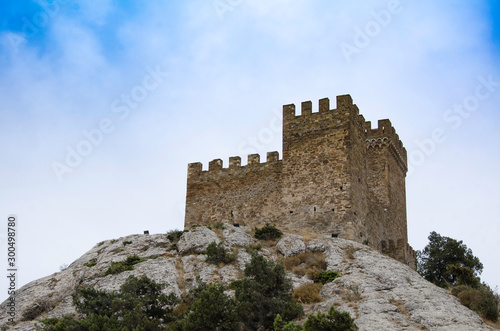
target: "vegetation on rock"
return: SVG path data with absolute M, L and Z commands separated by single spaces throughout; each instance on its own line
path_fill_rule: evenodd
M 116 262 L 112 262 L 111 265 L 105 273 L 104 276 L 112 274 L 118 274 L 125 271 L 132 270 L 133 270 L 133 265 L 146 261 L 146 259 L 142 259 L 137 256 L 133 255 L 134 256 L 128 256 L 125 261 Z
M 329 310 L 327 314 L 320 312 L 316 314 L 309 315 L 306 321 L 303 326 L 305 331 L 319 331 L 323 330 L 342 331 L 354 331 L 358 329 L 355 323 L 354 318 L 351 317 L 348 312 L 341 312 L 337 310 L 332 306 Z
M 300 286 L 296 288 L 293 292 L 293 296 L 298 302 L 306 304 L 320 302 L 322 299 L 319 293 L 324 285 L 316 283 L 308 283 Z
M 207 226 L 207 228 L 212 230 L 215 229 L 223 230 L 225 227 L 223 222 L 218 222 L 212 225 Z
M 358 330 L 354 318 L 351 317 L 348 312 L 343 312 L 337 311 L 332 305 L 327 314 L 321 312 L 309 315 L 305 323 L 301 326 L 291 322 L 285 324 L 279 314 L 275 318 L 273 326 L 275 331 L 354 331 Z
M 318 283 L 325 284 L 330 282 L 334 280 L 340 276 L 341 275 L 337 272 L 332 270 L 324 270 L 320 272 L 318 277 L 315 279 L 313 279 L 314 281 Z
M 206 262 L 214 264 L 224 263 L 225 264 L 233 262 L 236 258 L 236 255 L 231 253 L 227 253 L 225 248 L 222 242 L 220 242 L 217 245 L 215 241 L 209 244 L 207 248 L 207 255 Z
M 301 277 L 307 274 L 310 279 L 316 281 L 323 270 L 324 271 L 326 268 L 326 263 L 324 254 L 320 252 L 305 252 L 288 257 L 284 259 L 283 263 L 286 270 L 292 272 L 298 276 Z
M 88 267 L 90 268 L 96 265 L 97 264 L 97 260 L 98 259 L 95 258 L 91 259 L 86 263 L 83 265 Z
M 254 227 L 255 234 L 254 235 L 256 239 L 263 240 L 272 240 L 281 238 L 283 234 L 281 230 L 280 230 L 274 226 L 269 224 L 267 224 L 261 228 Z
M 167 233 L 167 239 L 169 240 L 173 243 L 178 241 L 182 235 L 183 234 L 187 231 L 184 230 L 172 230 L 168 232 Z
M 239 329 L 239 325 L 238 316 L 236 312 L 236 304 L 234 300 L 226 294 L 224 293 L 225 287 L 221 284 L 216 284 L 214 285 L 209 285 L 200 293 L 199 297 L 191 306 L 191 311 L 187 315 L 183 324 L 183 330 L 211 330 L 230 331 Z
M 431 232 L 428 238 L 430 243 L 421 251 L 417 251 L 417 271 L 427 280 L 441 287 L 461 285 L 475 286 L 479 285 L 478 278 L 484 268 L 479 259 L 473 255 L 472 250 L 468 248 L 463 242 L 447 237 L 442 236 L 435 232 Z
M 452 289 L 452 293 L 458 298 L 463 305 L 479 313 L 484 317 L 494 322 L 498 321 L 499 313 L 498 307 L 500 303 L 500 296 L 492 290 L 487 284 L 483 283 L 475 289 L 469 286 L 461 285 L 457 286 Z
M 173 293 L 166 295 L 162 293 L 163 284 L 159 284 L 144 276 L 140 279 L 130 275 L 118 292 L 108 292 L 87 287 L 78 288 L 72 300 L 77 312 L 84 317 L 78 318 L 71 315 L 66 315 L 60 318 L 50 318 L 42 320 L 38 328 L 45 331 L 72 330 L 172 330 L 178 331 L 199 330 L 219 330 L 223 331 L 240 330 L 272 329 L 278 319 L 283 326 L 278 330 L 307 330 L 289 321 L 303 316 L 303 307 L 293 299 L 291 279 L 287 278 L 283 265 L 268 260 L 254 251 L 250 262 L 245 266 L 245 278 L 231 283 L 236 293 L 234 298 L 226 293 L 227 287 L 222 284 L 206 284 L 198 280 L 198 285 L 180 298 Z M 332 320 L 337 324 L 345 314 L 350 318 L 348 313 L 339 313 L 333 310 L 338 315 L 311 315 L 317 325 L 330 325 Z M 322 284 L 310 284 L 321 288 Z M 213 243 L 215 248 L 224 247 Z M 331 330 L 352 330 L 350 329 L 327 329 Z M 310 328 L 308 330 L 325 330 Z
M 251 329 L 256 329 L 260 326 L 271 330 L 276 314 L 280 314 L 285 321 L 289 321 L 294 319 L 303 315 L 303 307 L 294 300 L 291 292 L 293 288 L 291 280 L 286 275 L 283 265 L 267 260 L 261 255 L 253 252 L 251 261 L 246 267 L 244 272 L 245 276 L 240 284 L 236 287 L 235 296 L 238 303 L 237 311 L 240 319 L 245 325 Z
M 417 271 L 427 280 L 441 287 L 450 288 L 452 293 L 457 296 L 462 304 L 479 313 L 484 317 L 495 322 L 498 320 L 499 313 L 498 306 L 500 302 L 500 297 L 486 284 L 481 282 L 479 276 L 483 269 L 483 265 L 478 258 L 473 255 L 472 251 L 461 241 L 439 235 L 435 232 L 431 232 L 428 238 L 430 243 L 421 251 L 417 251 Z
M 146 277 L 138 278 L 130 275 L 120 288 L 118 293 L 109 292 L 96 290 L 92 288 L 79 288 L 73 299 L 76 310 L 85 317 L 78 319 L 69 315 L 59 318 L 51 318 L 43 320 L 40 329 L 49 331 L 68 330 L 155 330 L 160 328 L 164 323 L 172 320 L 172 308 L 178 301 L 177 297 L 173 294 L 166 295 L 161 293 L 162 285 L 158 284 Z

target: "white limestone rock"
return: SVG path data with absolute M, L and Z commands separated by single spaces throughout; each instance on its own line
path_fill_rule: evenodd
M 276 246 L 277 250 L 286 257 L 292 256 L 298 254 L 306 252 L 306 247 L 305 243 L 301 240 L 299 236 L 295 235 L 286 235 L 281 239 L 280 239 Z
M 226 226 L 227 228 L 223 230 L 223 235 L 225 242 L 225 244 L 229 246 L 229 248 L 236 247 L 243 247 L 255 244 L 255 241 L 251 235 L 246 232 L 240 227 Z
M 187 232 L 182 235 L 177 244 L 177 246 L 179 253 L 184 254 L 193 253 L 204 254 L 208 245 L 212 242 L 220 243 L 220 241 L 217 236 L 215 232 L 205 227 L 196 227 Z
M 327 249 L 327 247 L 322 241 L 314 239 L 312 240 L 310 240 L 306 245 L 308 251 L 315 252 L 325 252 Z

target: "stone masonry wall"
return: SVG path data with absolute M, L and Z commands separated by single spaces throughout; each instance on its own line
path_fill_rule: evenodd
M 209 163 L 209 171 L 202 171 L 202 163 L 194 163 L 189 165 L 188 184 L 186 204 L 186 216 L 185 226 L 200 225 L 208 225 L 220 222 L 236 222 L 255 225 L 276 221 L 278 217 L 279 206 L 281 202 L 280 188 L 281 182 L 282 163 L 277 152 L 269 152 L 267 156 L 267 162 L 260 164 L 260 156 L 256 154 L 249 155 L 247 166 L 241 166 L 241 159 L 237 157 L 232 157 L 228 168 L 223 168 L 222 160 L 217 159 Z

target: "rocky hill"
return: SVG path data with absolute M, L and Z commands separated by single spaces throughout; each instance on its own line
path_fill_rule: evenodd
M 36 321 L 44 318 L 76 313 L 72 303 L 72 295 L 78 286 L 88 286 L 111 291 L 116 291 L 129 275 L 141 276 L 145 275 L 157 282 L 166 283 L 165 293 L 173 292 L 179 295 L 196 285 L 197 276 L 206 282 L 219 282 L 228 283 L 241 277 L 246 263 L 250 261 L 252 246 L 261 243 L 260 253 L 269 259 L 276 260 L 306 252 L 323 252 L 328 270 L 338 271 L 342 276 L 324 285 L 320 292 L 322 302 L 304 305 L 306 315 L 319 310 L 326 312 L 331 305 L 342 311 L 347 311 L 354 317 L 360 330 L 492 330 L 476 313 L 461 305 L 459 301 L 445 290 L 431 284 L 407 266 L 364 245 L 342 239 L 312 234 L 295 234 L 287 233 L 277 242 L 261 242 L 253 238 L 251 228 L 237 227 L 227 224 L 224 228 L 211 230 L 205 227 L 198 227 L 184 233 L 176 244 L 177 251 L 172 247 L 172 243 L 165 234 L 147 235 L 133 235 L 99 243 L 64 270 L 34 281 L 18 289 L 16 298 L 17 325 L 7 325 L 6 302 L 0 304 L 0 329 L 19 330 L 35 330 Z M 233 263 L 221 266 L 206 263 L 206 247 L 213 241 L 222 241 L 227 248 L 237 253 L 237 260 Z M 113 275 L 102 276 L 113 262 L 122 261 L 134 255 L 148 260 L 135 265 L 133 270 Z M 311 281 L 305 276 L 301 277 L 289 272 L 295 288 Z

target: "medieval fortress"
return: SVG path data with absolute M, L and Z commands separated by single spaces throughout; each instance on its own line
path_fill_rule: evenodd
M 325 233 L 366 244 L 413 267 L 415 263 L 415 253 L 408 244 L 406 211 L 405 180 L 407 169 L 407 152 L 389 120 L 379 120 L 377 129 L 360 114 L 350 95 L 337 96 L 337 109 L 330 109 L 329 98 L 319 100 L 319 111 L 312 113 L 312 101 L 302 102 L 301 115 L 297 115 L 293 104 L 283 106 L 283 155 L 281 160 L 278 152 L 268 152 L 266 162 L 261 162 L 259 154 L 248 155 L 247 165 L 241 166 L 241 157 L 229 157 L 229 168 L 224 168 L 221 158 L 210 161 L 208 171 L 202 171 L 202 163 L 190 163 L 188 169 L 185 226 L 213 224 L 222 221 L 254 226 L 268 223 L 284 229 L 296 230 L 306 228 L 319 233 Z

